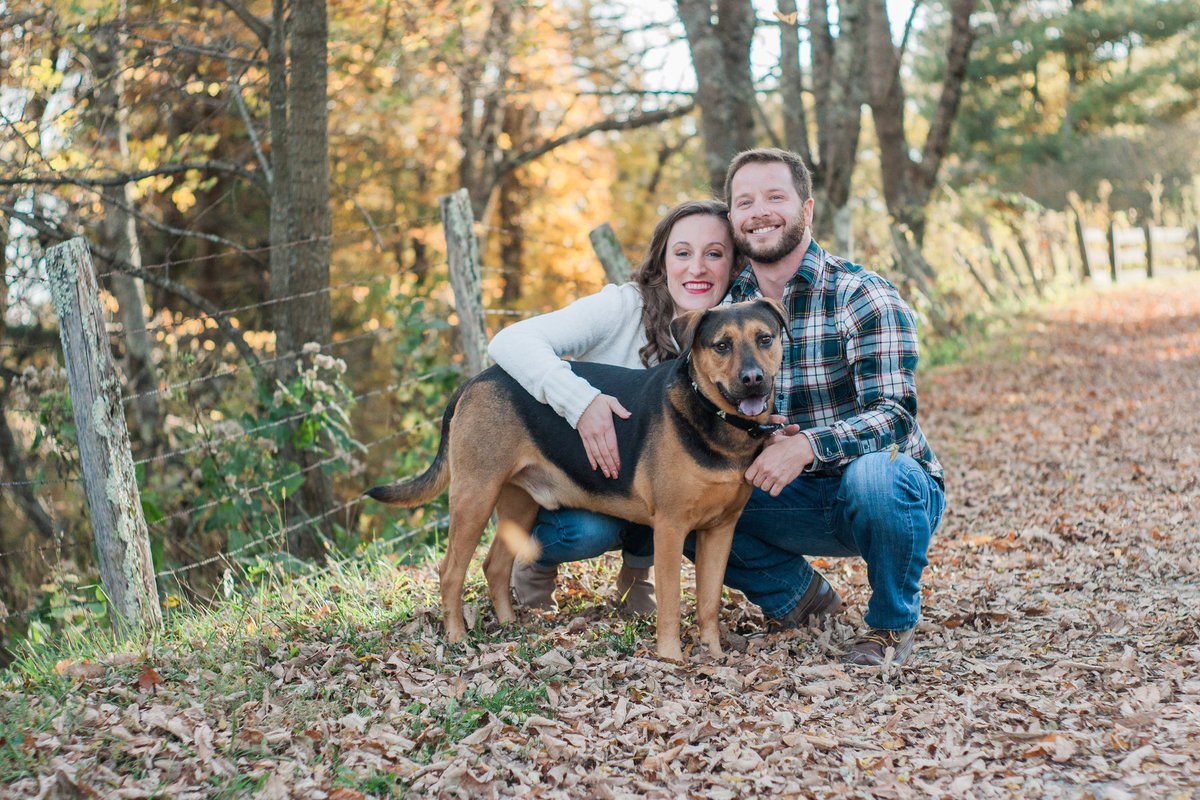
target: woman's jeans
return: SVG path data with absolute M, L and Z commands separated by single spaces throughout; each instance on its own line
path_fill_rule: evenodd
M 653 536 L 651 528 L 606 515 L 578 509 L 565 508 L 554 510 L 540 510 L 531 535 L 538 541 L 542 549 L 537 565 L 543 568 L 549 568 L 561 563 L 591 558 L 616 549 L 622 549 L 624 564 L 632 568 L 647 568 L 653 566 Z
M 769 618 L 782 618 L 801 600 L 815 572 L 803 556 L 831 557 L 860 556 L 866 561 L 871 594 L 864 622 L 871 628 L 901 630 L 916 627 L 920 612 L 920 578 L 927 561 L 927 549 L 945 508 L 944 490 L 915 460 L 905 455 L 882 452 L 865 455 L 852 461 L 841 475 L 802 474 L 776 497 L 755 488 L 737 524 L 724 583 L 744 593 Z M 685 551 L 694 558 L 693 533 Z

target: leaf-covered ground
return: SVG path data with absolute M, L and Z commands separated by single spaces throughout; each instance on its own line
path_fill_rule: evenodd
M 732 654 L 722 663 L 695 649 L 684 666 L 651 657 L 653 626 L 619 619 L 607 607 L 612 561 L 573 566 L 560 583 L 561 614 L 499 631 L 474 584 L 481 632 L 464 648 L 443 647 L 434 609 L 403 604 L 434 590 L 431 569 L 388 570 L 390 581 L 375 586 L 387 631 L 347 619 L 339 585 L 273 614 L 248 609 L 228 631 L 207 641 L 180 639 L 140 652 L 59 663 L 59 684 L 9 682 L 0 711 L 11 718 L 0 735 L 0 797 L 354 797 L 375 796 L 601 798 L 849 797 L 1200 798 L 1200 529 L 1200 275 L 1092 291 L 1027 321 L 968 363 L 924 375 L 922 419 L 948 473 L 949 510 L 931 553 L 917 650 L 911 665 L 870 670 L 842 668 L 839 655 L 862 626 L 866 576 L 856 560 L 829 560 L 822 568 L 852 605 L 826 630 L 762 637 L 756 610 L 734 595 L 724 609 Z

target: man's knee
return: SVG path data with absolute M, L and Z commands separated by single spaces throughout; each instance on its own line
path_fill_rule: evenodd
M 926 505 L 930 482 L 919 463 L 907 455 L 885 451 L 865 455 L 853 461 L 845 470 L 840 491 L 846 503 L 875 517 L 890 518 L 895 514 L 896 509 L 914 504 Z

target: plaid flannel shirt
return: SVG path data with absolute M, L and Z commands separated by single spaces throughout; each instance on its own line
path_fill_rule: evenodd
M 892 284 L 872 271 L 824 252 L 813 240 L 794 276 L 785 285 L 783 303 L 789 314 L 791 341 L 784 341 L 784 358 L 777 384 L 775 411 L 800 426 L 817 456 L 806 472 L 838 472 L 860 455 L 894 448 L 914 458 L 941 485 L 945 476 L 917 421 L 917 402 L 914 373 L 919 357 L 915 317 Z M 730 303 L 762 296 L 750 265 L 734 281 L 726 298 Z

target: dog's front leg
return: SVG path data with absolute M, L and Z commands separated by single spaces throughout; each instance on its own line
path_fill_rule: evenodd
M 656 522 L 654 529 L 654 569 L 655 589 L 658 600 L 657 623 L 657 651 L 660 658 L 682 661 L 680 622 L 681 612 L 681 584 L 680 580 L 684 540 L 688 531 L 670 525 Z
M 697 532 L 696 543 L 697 616 L 701 643 L 707 646 L 714 657 L 723 656 L 720 640 L 719 615 L 723 580 L 731 546 L 736 520 Z

